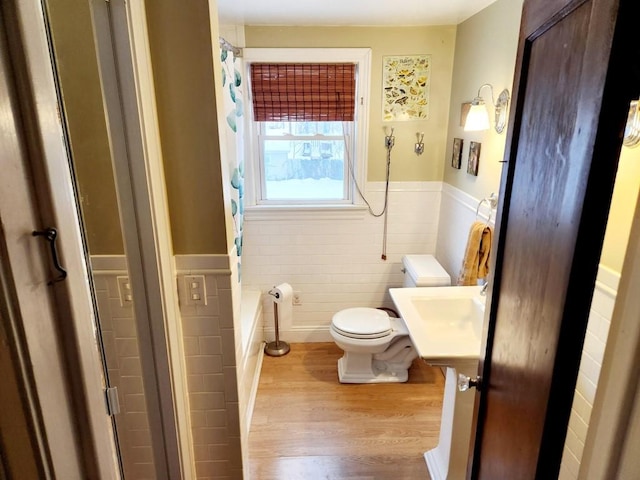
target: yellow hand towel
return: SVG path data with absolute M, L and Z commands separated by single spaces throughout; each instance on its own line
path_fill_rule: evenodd
M 492 238 L 492 229 L 484 223 L 476 221 L 472 225 L 470 231 L 468 240 L 458 281 L 458 285 L 477 285 L 478 278 L 486 278 L 489 273 L 489 260 Z

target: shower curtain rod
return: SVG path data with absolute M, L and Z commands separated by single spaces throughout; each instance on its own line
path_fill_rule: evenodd
M 223 37 L 219 37 L 219 41 L 221 49 L 228 51 L 231 51 L 234 55 L 236 57 L 242 57 L 242 49 L 233 45 L 225 39 Z

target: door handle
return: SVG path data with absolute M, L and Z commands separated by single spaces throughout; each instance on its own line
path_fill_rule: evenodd
M 458 376 L 458 390 L 461 392 L 465 392 L 471 388 L 475 388 L 480 391 L 481 387 L 481 377 L 478 376 L 473 379 L 463 374 L 459 373 Z
M 33 231 L 32 234 L 34 236 L 40 236 L 45 238 L 49 242 L 54 268 L 59 272 L 59 276 L 51 280 L 46 284 L 51 285 L 58 282 L 64 280 L 67 276 L 67 271 L 62 267 L 60 263 L 56 245 L 57 231 L 55 228 L 49 227 L 44 230 L 40 231 Z

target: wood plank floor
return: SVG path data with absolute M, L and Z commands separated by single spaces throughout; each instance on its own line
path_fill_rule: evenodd
M 287 356 L 276 358 L 265 356 L 260 379 L 249 440 L 249 480 L 314 480 L 318 479 L 345 480 L 416 480 L 429 479 L 423 453 L 437 445 L 439 430 L 444 381 L 441 371 L 416 360 L 410 369 L 409 382 L 402 384 L 340 384 L 337 375 L 337 361 L 343 352 L 333 343 L 291 344 L 291 351 Z

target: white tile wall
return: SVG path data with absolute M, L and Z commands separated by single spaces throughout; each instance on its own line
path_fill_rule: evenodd
M 197 480 L 216 479 L 242 479 L 242 457 L 237 365 L 237 345 L 241 345 L 240 335 L 234 327 L 240 306 L 235 298 L 239 296 L 236 260 L 225 255 L 213 256 L 196 255 L 176 257 L 177 276 L 185 351 L 188 387 Z M 207 305 L 185 305 L 184 275 L 205 275 Z
M 156 478 L 142 377 L 133 305 L 121 302 L 117 281 L 117 277 L 127 275 L 125 258 L 121 256 L 92 257 L 93 273 L 97 299 L 98 313 L 102 335 L 110 385 L 117 387 L 121 411 L 115 418 L 123 466 L 126 478 L 134 480 L 151 480 Z
M 238 385 L 238 400 L 243 461 L 246 466 L 248 459 L 248 441 L 261 368 L 263 356 L 264 337 L 263 328 L 263 315 L 261 299 L 261 292 L 248 290 L 243 288 L 241 292 L 240 314 L 242 329 L 242 341 L 237 343 L 236 357 L 238 361 L 237 371 Z
M 341 309 L 356 306 L 393 306 L 386 290 L 402 285 L 401 259 L 404 254 L 435 253 L 437 228 L 440 210 L 441 182 L 392 182 L 390 189 L 388 222 L 387 261 L 381 259 L 383 239 L 383 219 L 366 214 L 359 219 L 326 218 L 290 219 L 262 221 L 249 214 L 245 219 L 242 275 L 244 288 L 267 291 L 275 285 L 286 282 L 301 294 L 302 305 L 294 306 L 292 324 L 281 326 L 281 339 L 288 341 L 331 341 L 328 329 L 333 313 Z M 384 183 L 367 183 L 366 194 L 376 213 L 382 209 L 384 194 Z M 267 337 L 272 340 L 273 302 L 265 297 L 263 303 Z
M 454 187 L 445 183 L 442 190 L 440 218 L 444 220 L 438 226 L 436 257 L 450 275 L 454 285 L 457 281 L 468 238 L 470 228 L 475 220 L 488 221 L 493 228 L 496 212 L 490 210 L 484 202 L 478 211 L 478 205 L 481 199 L 477 199 Z M 487 197 L 493 192 L 487 192 Z
M 617 292 L 619 280 L 619 274 L 601 265 L 599 271 L 593 298 L 576 388 L 559 477 L 560 480 L 577 480 L 593 404 L 598 383 L 606 343 Z
M 262 317 L 259 292 L 250 292 L 242 298 L 238 276 L 235 252 L 230 255 L 200 255 L 176 256 L 178 275 L 176 280 L 182 299 L 184 283 L 183 276 L 193 274 L 204 275 L 207 292 L 207 306 L 180 305 L 196 472 L 197 480 L 242 478 L 242 455 L 247 451 L 246 447 L 261 361 L 262 345 Z M 116 416 L 126 477 L 137 480 L 155 478 L 135 325 L 132 305 L 121 304 L 116 277 L 126 275 L 126 262 L 124 257 L 93 257 L 92 261 L 109 374 L 113 384 L 118 387 L 122 413 Z M 241 325 L 241 299 L 252 318 Z

